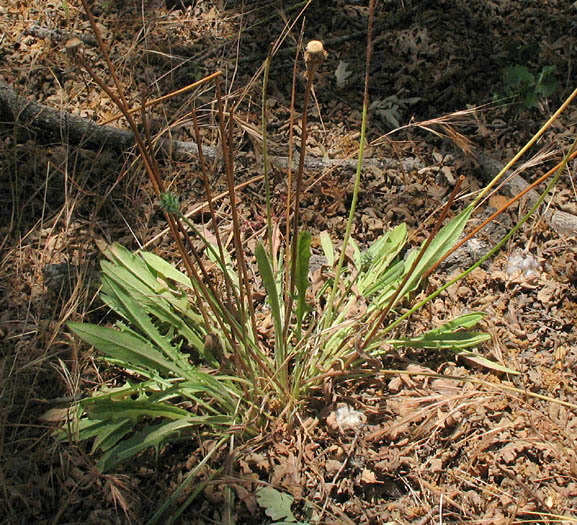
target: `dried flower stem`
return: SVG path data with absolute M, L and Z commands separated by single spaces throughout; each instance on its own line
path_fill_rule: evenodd
M 285 294 L 284 301 L 287 308 L 289 305 L 289 293 L 291 274 L 291 266 L 288 259 L 288 246 L 291 246 L 291 220 L 290 222 L 291 212 L 292 182 L 292 167 L 294 128 L 294 122 L 297 74 L 298 70 L 298 59 L 301 50 L 304 31 L 304 20 L 303 20 L 293 67 L 293 72 L 291 92 L 291 99 L 289 123 L 289 140 L 288 161 L 287 184 L 288 190 L 287 194 L 286 213 L 286 223 L 285 242 L 287 247 L 285 265 Z M 283 336 L 286 345 L 289 322 L 288 324 L 289 309 L 285 309 L 285 326 Z
M 304 162 L 306 154 L 307 128 L 308 106 L 314 78 L 317 68 L 326 58 L 327 54 L 321 42 L 314 40 L 308 43 L 305 52 L 305 61 L 307 68 L 307 81 L 304 94 L 302 119 L 301 128 L 301 142 L 299 160 L 296 176 L 296 183 L 294 203 L 294 210 L 292 226 L 291 249 L 291 275 L 287 306 L 287 312 L 290 312 L 292 305 L 292 298 L 296 284 L 295 280 L 297 257 L 298 233 L 298 228 L 300 217 L 300 198 L 302 190 L 302 183 L 304 168 Z

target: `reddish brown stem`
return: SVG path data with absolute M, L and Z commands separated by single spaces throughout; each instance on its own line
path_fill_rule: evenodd
M 255 339 L 257 335 L 257 329 L 251 290 L 251 284 L 248 277 L 247 267 L 242 244 L 239 216 L 236 200 L 232 158 L 230 147 L 232 127 L 227 134 L 224 119 L 224 112 L 220 82 L 220 78 L 216 79 L 216 95 L 219 118 L 219 124 L 230 203 L 233 226 L 233 239 L 235 246 L 238 273 L 241 283 L 240 290 L 241 326 L 247 321 L 245 306 L 246 301 L 249 311 L 249 318 Z M 273 373 L 252 348 L 246 334 L 242 334 L 240 339 L 246 342 L 245 347 L 260 368 L 272 379 Z M 230 126 L 234 125 L 234 117 L 231 110 L 230 119 Z
M 208 177 L 208 171 L 202 147 L 202 144 L 196 111 L 194 108 L 191 113 L 192 117 L 196 143 L 198 148 L 198 152 L 203 182 L 207 198 L 208 205 L 221 261 L 225 262 L 224 250 L 220 233 L 217 222 L 217 218 L 211 189 Z M 228 300 L 238 302 L 238 298 L 231 282 L 230 277 L 226 271 L 223 271 L 227 293 Z
M 301 52 L 304 29 L 304 20 L 297 46 L 293 69 L 293 73 L 291 91 L 291 98 L 289 122 L 289 141 L 288 160 L 287 183 L 288 187 L 286 209 L 286 221 L 285 246 L 287 247 L 285 261 L 285 305 L 288 305 L 288 301 L 290 281 L 290 272 L 291 268 L 289 262 L 289 251 L 288 247 L 291 246 L 291 234 L 290 236 L 291 220 L 292 178 L 292 168 L 294 136 L 294 121 L 296 90 L 296 85 L 299 57 Z M 288 325 L 288 308 L 285 312 L 285 339 Z

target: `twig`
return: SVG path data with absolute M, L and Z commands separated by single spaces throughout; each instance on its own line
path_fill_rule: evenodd
M 206 83 L 207 82 L 214 79 L 219 76 L 222 72 L 215 72 L 196 82 L 190 84 L 182 88 L 152 100 L 147 101 L 142 105 L 131 109 L 126 112 L 129 114 L 136 112 L 178 95 L 183 94 Z M 106 119 L 99 124 L 103 125 L 118 120 L 125 115 L 121 112 L 111 117 Z

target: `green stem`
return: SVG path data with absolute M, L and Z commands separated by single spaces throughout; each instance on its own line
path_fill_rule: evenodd
M 270 67 L 270 53 L 265 61 L 263 77 L 262 98 L 262 129 L 263 151 L 263 170 L 265 190 L 267 225 L 267 237 L 270 259 L 273 265 L 273 269 L 276 269 L 276 262 L 273 258 L 272 227 L 272 218 L 270 192 L 269 165 L 267 139 L 267 120 L 266 99 Z
M 175 503 L 184 489 L 188 487 L 193 480 L 213 455 L 230 439 L 225 434 L 204 457 L 199 464 L 193 468 L 175 491 L 171 495 L 169 499 L 161 506 L 148 523 L 148 525 L 153 525 L 159 522 L 159 521 L 167 510 Z M 221 468 L 213 472 L 205 482 L 200 484 L 197 490 L 193 490 L 192 494 L 188 497 L 185 503 L 180 508 L 177 515 L 181 514 L 191 502 L 211 479 L 221 472 L 223 468 Z
M 359 153 L 352 199 L 343 242 L 339 259 L 337 264 L 333 286 L 328 300 L 323 329 L 327 329 L 333 321 L 333 306 L 337 289 L 340 283 L 340 277 L 346 254 L 347 247 L 350 237 L 357 204 L 361 177 L 365 143 L 369 100 L 368 89 L 369 85 L 372 44 L 372 27 L 374 12 L 374 0 L 371 0 L 369 10 L 368 34 L 367 39 L 367 53 L 363 107 Z

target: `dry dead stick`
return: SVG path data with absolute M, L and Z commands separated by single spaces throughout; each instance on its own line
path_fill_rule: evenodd
M 577 217 L 572 214 L 558 210 L 547 209 L 543 215 L 546 220 L 556 232 L 562 235 L 572 236 L 577 234 Z M 514 197 L 526 189 L 530 184 L 522 177 L 511 172 L 507 172 L 505 177 L 506 181 L 503 185 L 503 188 L 510 197 Z M 489 180 L 502 170 L 505 164 L 494 159 L 486 153 L 480 152 L 476 157 L 483 171 Z M 536 190 L 530 190 L 526 196 L 528 205 L 531 206 L 539 199 L 540 195 Z
M 57 43 L 65 41 L 72 38 L 76 38 L 83 42 L 86 45 L 96 47 L 97 42 L 94 36 L 90 34 L 86 34 L 78 32 L 67 31 L 62 29 L 49 28 L 40 24 L 37 20 L 33 25 L 24 30 L 23 34 L 34 36 L 38 38 L 47 39 Z
M 212 80 L 221 75 L 221 72 L 216 72 L 200 80 L 168 94 L 152 100 L 145 102 L 144 108 L 147 108 L 176 96 L 183 94 L 204 84 Z M 121 112 L 101 122 L 100 125 L 104 125 L 122 118 L 125 115 Z M 128 110 L 127 114 L 131 114 L 142 110 L 142 105 Z

